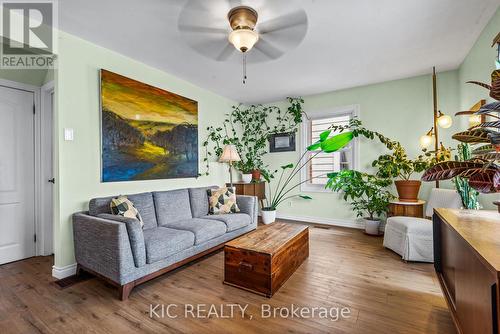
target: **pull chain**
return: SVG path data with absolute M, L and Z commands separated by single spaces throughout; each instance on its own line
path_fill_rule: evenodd
M 243 84 L 246 84 L 247 77 L 246 70 L 247 70 L 246 67 L 246 53 L 243 53 Z

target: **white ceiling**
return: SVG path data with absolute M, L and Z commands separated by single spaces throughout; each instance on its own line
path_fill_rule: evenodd
M 243 85 L 241 79 L 241 58 L 234 56 L 223 62 L 218 62 L 199 54 L 186 43 L 178 29 L 178 19 L 186 0 L 59 0 L 60 29 L 150 65 L 236 101 L 248 103 L 267 102 L 282 100 L 285 96 L 303 96 L 430 73 L 432 66 L 442 71 L 458 68 L 484 27 L 500 5 L 500 0 L 304 0 L 300 1 L 282 0 L 242 0 L 243 4 L 252 6 L 260 12 L 259 22 L 288 13 L 293 8 L 304 8 L 308 17 L 308 28 L 304 40 L 296 47 L 275 60 L 248 64 L 248 84 Z M 210 18 L 220 12 L 221 19 L 213 25 L 224 24 L 229 4 L 240 2 L 231 0 L 204 0 L 209 5 Z

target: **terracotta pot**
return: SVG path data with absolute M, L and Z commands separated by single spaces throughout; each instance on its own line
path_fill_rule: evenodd
M 421 181 L 417 180 L 396 180 L 395 183 L 400 201 L 405 202 L 417 202 L 418 198 L 419 190 L 421 185 Z
M 252 180 L 255 181 L 260 181 L 261 175 L 261 174 L 260 170 L 256 169 L 252 171 Z

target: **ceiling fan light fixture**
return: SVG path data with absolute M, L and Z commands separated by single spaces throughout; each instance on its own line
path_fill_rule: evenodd
M 229 42 L 240 52 L 244 53 L 252 49 L 259 39 L 259 34 L 254 31 L 250 29 L 240 28 L 242 29 L 237 29 L 232 31 L 229 36 Z

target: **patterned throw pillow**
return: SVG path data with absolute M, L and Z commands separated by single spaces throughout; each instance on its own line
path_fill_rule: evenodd
M 236 203 L 236 196 L 234 188 L 219 188 L 215 189 L 208 189 L 207 191 L 209 199 L 209 214 L 214 215 L 219 214 L 236 213 L 240 211 Z
M 118 196 L 120 197 L 113 198 L 110 203 L 111 211 L 114 215 L 118 215 L 129 218 L 136 218 L 140 223 L 142 228 L 144 224 L 140 215 L 140 214 L 131 201 L 125 196 Z

